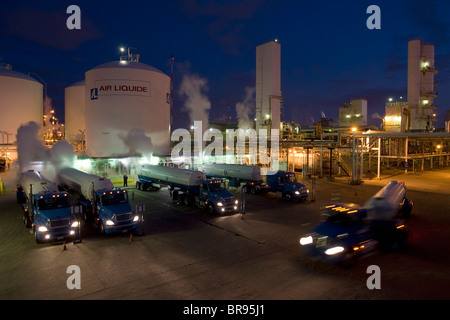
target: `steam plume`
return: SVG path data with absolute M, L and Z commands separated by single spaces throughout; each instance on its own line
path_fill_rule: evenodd
M 236 103 L 236 112 L 239 119 L 239 128 L 247 129 L 248 128 L 252 127 L 253 119 L 251 118 L 252 114 L 252 110 L 254 110 L 255 106 L 254 101 L 255 87 L 247 87 L 245 88 L 246 94 L 244 100 L 240 102 Z
M 202 121 L 202 126 L 203 130 L 207 129 L 208 125 L 209 111 L 211 107 L 210 101 L 206 95 L 207 90 L 208 92 L 207 80 L 197 75 L 193 75 L 185 74 L 182 81 L 180 88 L 179 93 L 185 100 L 184 107 L 189 112 L 190 120 L 192 124 L 196 121 Z

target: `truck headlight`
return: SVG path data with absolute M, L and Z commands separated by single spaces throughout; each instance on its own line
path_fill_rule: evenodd
M 236 205 L 240 202 L 236 199 L 235 202 Z
M 325 251 L 325 254 L 329 255 L 333 255 L 344 251 L 344 247 L 340 246 L 338 246 L 330 248 Z
M 139 221 L 139 216 L 137 215 L 133 218 L 133 222 L 135 222 Z
M 48 228 L 44 226 L 40 226 L 38 229 L 39 232 L 47 232 L 48 230 Z
M 76 221 L 72 223 L 71 226 L 73 228 L 75 228 L 79 226 L 79 222 L 77 221 Z
M 301 237 L 299 241 L 301 245 L 306 245 L 311 244 L 313 243 L 313 239 L 312 236 L 308 236 L 306 237 Z
M 223 205 L 223 203 L 221 202 L 217 202 L 217 206 L 222 207 Z
M 301 193 L 298 191 L 293 192 L 297 195 L 299 195 Z
M 110 226 L 114 225 L 114 222 L 111 220 L 106 220 L 105 223 L 106 225 Z

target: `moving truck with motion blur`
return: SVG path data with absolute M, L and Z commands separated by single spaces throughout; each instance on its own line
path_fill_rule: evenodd
M 129 201 L 127 189 L 115 188 L 112 182 L 107 178 L 88 173 L 72 168 L 63 168 L 58 173 L 58 183 L 59 187 L 67 191 L 76 198 L 83 208 L 83 215 L 87 221 L 93 221 L 94 225 L 99 228 L 100 232 L 105 234 L 132 232 L 138 227 L 140 217 L 132 209 Z
M 190 205 L 194 204 L 199 207 L 207 209 L 211 214 L 216 213 L 229 213 L 238 212 L 238 201 L 229 190 L 225 189 L 223 179 L 206 179 L 202 172 L 195 170 L 185 169 L 167 166 L 145 164 L 138 167 L 138 179 L 136 182 L 136 188 L 140 190 L 155 189 L 159 189 L 163 186 L 168 186 L 172 196 L 173 200 L 178 202 L 179 204 Z
M 208 177 L 224 178 L 227 179 L 232 187 L 245 186 L 248 192 L 253 194 L 260 193 L 274 192 L 281 195 L 284 198 L 289 201 L 294 200 L 304 200 L 308 198 L 309 191 L 306 186 L 298 182 L 294 172 L 283 171 L 269 172 L 265 175 L 262 174 L 262 167 L 251 165 L 229 164 L 207 163 L 197 168 L 201 171 Z
M 391 250 L 404 247 L 408 242 L 408 235 L 405 225 L 405 220 L 410 217 L 413 204 L 406 196 L 406 187 L 404 183 L 399 181 L 391 181 L 379 191 L 363 205 L 359 205 L 352 203 L 332 203 L 322 208 L 323 221 L 310 232 L 300 238 L 299 242 L 303 250 L 310 256 L 323 261 L 348 265 L 354 264 L 357 258 L 371 254 L 379 250 Z
M 56 183 L 52 182 L 37 171 L 33 170 L 29 170 L 20 174 L 17 190 L 17 203 L 22 204 L 23 212 L 23 219 L 25 226 L 32 229 L 37 243 L 56 241 L 65 241 L 70 239 L 74 240 L 79 231 L 79 219 L 73 212 L 69 199 L 69 194 L 66 192 L 60 192 L 57 187 Z

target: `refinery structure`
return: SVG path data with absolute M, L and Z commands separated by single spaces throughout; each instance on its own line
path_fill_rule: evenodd
M 279 130 L 277 155 L 281 169 L 292 171 L 306 178 L 345 176 L 352 182 L 357 183 L 367 177 L 380 177 L 382 170 L 393 166 L 408 170 L 424 170 L 448 164 L 450 157 L 450 134 L 448 129 L 440 132 L 435 129 L 436 107 L 434 100 L 437 96 L 435 77 L 434 44 L 423 44 L 421 40 L 413 40 L 408 43 L 407 101 L 389 101 L 385 106 L 385 114 L 380 128 L 368 125 L 369 101 L 363 97 L 355 97 L 338 109 L 339 119 L 337 124 L 324 117 L 312 127 L 304 127 L 300 124 L 282 120 L 281 59 L 281 43 L 275 40 L 256 46 L 255 67 L 256 72 L 254 118 L 247 130 L 264 131 L 269 135 L 274 130 Z M 138 54 L 132 54 L 129 48 L 119 60 L 107 62 L 85 72 L 80 81 L 65 88 L 65 140 L 73 146 L 81 169 L 106 176 L 118 176 L 126 172 L 133 177 L 136 164 L 146 163 L 175 165 L 171 161 L 171 152 L 174 144 L 171 140 L 173 112 L 173 65 L 169 75 L 156 68 L 141 62 Z M 33 77 L 13 70 L 10 65 L 4 64 L 0 66 L 0 106 L 4 111 L 13 108 L 15 112 L 3 112 L 0 122 L 2 137 L 0 153 L 4 166 L 17 158 L 17 129 L 30 122 L 45 125 L 44 114 L 45 83 Z M 229 131 L 238 128 L 224 125 L 219 129 L 224 139 Z M 248 160 L 233 158 L 226 162 L 250 164 Z M 271 148 L 276 141 L 269 141 L 268 155 L 272 157 Z M 184 162 L 181 166 L 193 168 L 194 162 Z M 42 128 L 42 137 L 49 128 Z M 205 159 L 211 162 L 222 160 L 216 159 Z M 249 141 L 245 150 L 249 151 Z

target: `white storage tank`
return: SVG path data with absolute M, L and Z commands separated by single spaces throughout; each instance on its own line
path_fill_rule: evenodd
M 16 143 L 16 138 L 17 130 L 20 126 L 32 121 L 42 125 L 43 121 L 43 85 L 33 78 L 25 74 L 12 70 L 11 66 L 7 64 L 0 64 L 0 131 L 3 132 L 1 143 Z
M 135 61 L 124 60 L 106 63 L 85 72 L 86 124 L 86 151 L 89 157 L 121 157 L 129 155 L 133 152 L 140 143 L 148 147 L 148 142 L 139 142 L 139 132 L 141 139 L 150 137 L 154 155 L 170 155 L 170 77 L 154 67 Z
M 86 129 L 86 116 L 85 85 L 85 81 L 83 80 L 65 88 L 65 138 L 68 142 L 72 143 L 79 140 L 83 139 L 83 133 Z

